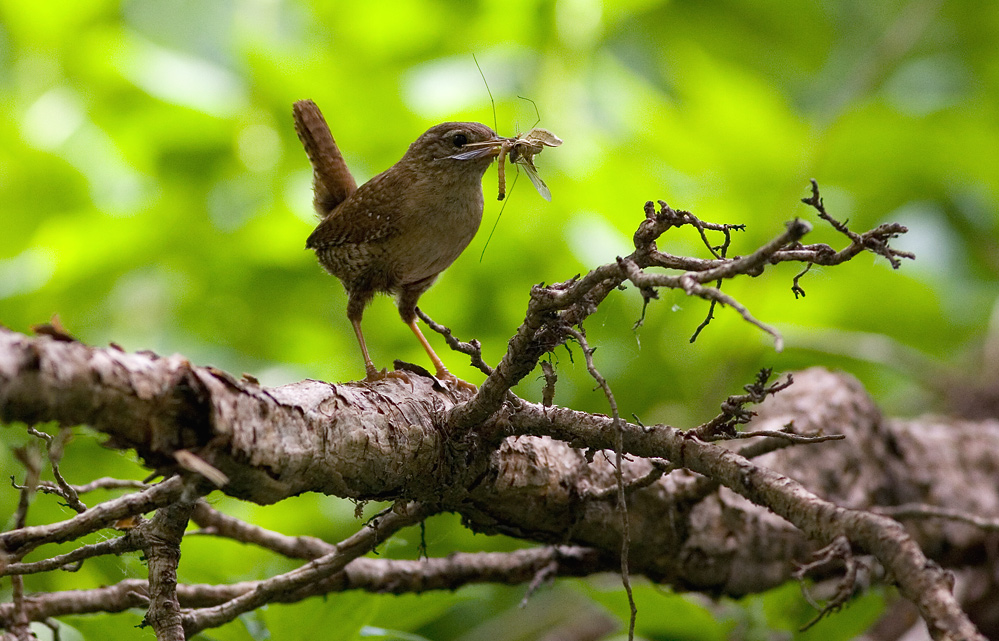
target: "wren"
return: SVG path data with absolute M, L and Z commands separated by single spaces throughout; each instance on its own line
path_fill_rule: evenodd
M 418 339 L 435 367 L 437 378 L 466 384 L 450 374 L 416 324 L 417 300 L 468 245 L 480 226 L 484 202 L 481 181 L 488 167 L 500 152 L 504 141 L 485 125 L 471 122 L 446 122 L 432 127 L 411 144 L 402 159 L 358 188 L 320 110 L 310 99 L 295 102 L 293 112 L 296 130 L 313 167 L 314 206 L 321 220 L 307 240 L 306 248 L 314 250 L 321 265 L 340 280 L 348 294 L 347 312 L 365 361 L 366 379 L 372 381 L 391 376 L 406 378 L 402 372 L 377 371 L 368 352 L 360 325 L 364 309 L 378 292 L 395 295 L 400 315 Z M 470 159 L 453 158 L 469 143 L 484 150 Z

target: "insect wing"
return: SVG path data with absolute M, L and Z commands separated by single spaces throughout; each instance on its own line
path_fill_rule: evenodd
M 545 200 L 550 202 L 552 198 L 551 192 L 539 175 L 536 168 L 531 160 L 526 156 L 521 156 L 517 161 L 524 169 L 537 191 Z
M 563 141 L 549 130 L 541 128 L 534 128 L 522 137 L 535 144 L 539 143 L 551 147 L 557 147 L 561 145 Z
M 481 148 L 470 149 L 445 157 L 451 159 L 464 160 L 468 160 L 480 158 L 494 154 L 494 147 L 479 147 Z

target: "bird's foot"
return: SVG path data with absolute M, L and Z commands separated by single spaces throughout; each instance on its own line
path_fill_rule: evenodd
M 411 383 L 409 376 L 406 372 L 397 370 L 389 371 L 385 368 L 384 368 L 379 371 L 373 367 L 367 368 L 365 382 L 375 382 L 391 378 L 398 379 L 406 383 Z
M 367 369 L 366 382 L 375 382 L 391 378 L 399 379 L 404 382 L 412 384 L 411 376 L 426 377 L 434 381 L 434 387 L 440 391 L 444 383 L 450 383 L 459 389 L 475 393 L 478 388 L 473 384 L 463 380 L 450 373 L 446 368 L 442 368 L 437 371 L 436 375 L 432 375 L 429 371 L 417 365 L 399 360 L 395 360 L 394 364 L 396 369 L 392 371 L 374 369 L 373 365 Z

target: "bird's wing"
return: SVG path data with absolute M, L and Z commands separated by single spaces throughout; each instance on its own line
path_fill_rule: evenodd
M 403 213 L 402 208 L 403 204 L 398 197 L 400 190 L 395 187 L 396 177 L 390 172 L 385 172 L 373 178 L 359 188 L 322 220 L 307 240 L 306 248 L 313 249 L 339 246 L 347 244 L 365 244 L 376 243 L 394 233 L 399 219 Z

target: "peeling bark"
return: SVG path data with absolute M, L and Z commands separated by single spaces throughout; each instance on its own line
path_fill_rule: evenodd
M 265 505 L 308 490 L 348 498 L 415 500 L 460 513 L 468 526 L 480 532 L 501 532 L 536 541 L 581 546 L 597 550 L 596 568 L 610 568 L 621 541 L 621 518 L 615 511 L 613 453 L 606 450 L 615 438 L 609 418 L 515 400 L 475 429 L 464 431 L 447 421 L 466 396 L 414 375 L 410 384 L 391 379 L 373 384 L 336 385 L 312 381 L 268 389 L 209 368 L 196 368 L 183 358 L 133 354 L 0 330 L 0 416 L 4 421 L 86 423 L 110 436 L 113 447 L 133 447 L 151 466 L 165 473 L 182 472 L 171 454 L 185 448 L 223 472 L 231 481 L 221 491 Z M 999 495 L 993 482 L 999 465 L 999 421 L 962 422 L 943 419 L 885 420 L 863 388 L 851 377 L 816 369 L 796 374 L 794 386 L 761 405 L 752 429 L 777 429 L 792 421 L 798 432 L 843 432 L 847 440 L 784 448 L 745 463 L 733 453 L 665 426 L 625 426 L 624 449 L 633 456 L 622 469 L 626 483 L 646 476 L 654 465 L 648 457 L 664 457 L 684 467 L 628 495 L 632 572 L 675 587 L 735 596 L 767 589 L 788 580 L 794 569 L 836 532 L 853 532 L 863 551 L 905 565 L 922 555 L 889 520 L 862 510 L 914 502 L 936 504 L 981 515 L 999 516 Z M 921 547 L 939 562 L 954 567 L 984 563 L 995 535 L 962 523 L 925 519 L 909 528 Z M 34 538 L 23 531 L 0 534 L 0 546 L 14 556 L 55 537 Z M 946 599 L 915 576 L 912 598 Z M 948 622 L 955 614 L 947 610 L 933 615 Z M 579 447 L 594 448 L 591 461 Z M 77 530 L 64 528 L 63 541 Z M 143 512 L 163 503 L 148 502 Z

